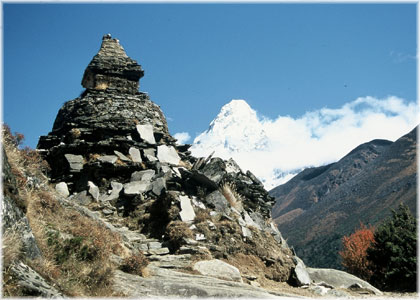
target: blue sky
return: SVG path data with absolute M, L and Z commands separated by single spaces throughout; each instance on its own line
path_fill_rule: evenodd
M 160 105 L 167 119 L 171 133 L 187 132 L 193 137 L 206 129 L 221 107 L 232 99 L 245 99 L 259 114 L 272 118 L 280 115 L 298 117 L 310 111 L 325 107 L 337 108 L 360 97 L 370 96 L 380 98 L 391 95 L 416 102 L 416 4 L 219 4 L 3 4 L 3 119 L 13 130 L 25 134 L 27 145 L 35 148 L 40 135 L 45 135 L 51 130 L 56 114 L 64 102 L 76 98 L 82 91 L 81 80 L 85 68 L 99 49 L 102 36 L 107 33 L 120 40 L 128 55 L 139 62 L 146 72 L 140 83 L 140 90 L 148 92 L 152 101 Z

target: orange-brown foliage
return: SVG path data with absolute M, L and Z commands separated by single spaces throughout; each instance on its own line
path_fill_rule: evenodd
M 368 229 L 363 223 L 360 223 L 360 228 L 355 231 L 354 233 L 349 236 L 344 236 L 342 239 L 343 246 L 343 250 L 338 253 L 342 259 L 342 264 L 346 270 L 350 273 L 355 275 L 365 280 L 370 280 L 368 279 L 372 276 L 372 272 L 369 268 L 369 262 L 367 258 L 367 250 L 371 244 L 374 240 L 374 229 L 371 225 Z

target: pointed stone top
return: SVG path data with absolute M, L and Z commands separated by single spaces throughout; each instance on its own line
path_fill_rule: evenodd
M 110 34 L 107 34 L 103 36 L 100 50 L 93 58 L 86 69 L 82 81 L 82 86 L 88 89 L 94 89 L 101 90 L 112 89 L 128 93 L 135 94 L 139 88 L 139 79 L 144 76 L 144 72 L 139 64 L 134 60 L 127 56 L 126 52 L 120 44 L 118 39 L 112 38 Z

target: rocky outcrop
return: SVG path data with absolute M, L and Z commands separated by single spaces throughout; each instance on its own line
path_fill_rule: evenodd
M 231 271 L 236 269 L 233 265 L 239 252 L 246 258 L 258 260 L 267 272 L 265 278 L 284 282 L 289 280 L 294 264 L 291 251 L 271 220 L 271 208 L 274 202 L 259 180 L 249 171 L 244 172 L 233 160 L 223 160 L 213 156 L 197 158 L 190 154 L 189 145 L 179 145 L 169 133 L 166 120 L 160 108 L 150 100 L 146 93 L 138 91 L 138 81 L 143 75 L 143 71 L 138 64 L 127 56 L 117 40 L 107 35 L 103 39 L 101 49 L 86 69 L 82 83 L 86 90 L 80 97 L 65 103 L 58 113 L 51 132 L 39 139 L 38 148 L 51 166 L 51 180 L 56 186 L 56 191 L 82 213 L 106 224 L 109 229 L 122 235 L 129 250 L 142 252 L 149 257 L 151 267 L 191 270 L 196 261 L 216 262 Z M 241 274 L 246 265 L 239 265 L 234 281 L 242 281 Z M 154 291 L 148 294 L 154 296 L 173 295 Z M 226 296 L 221 292 L 217 293 L 206 291 L 208 295 Z M 187 293 L 198 291 L 195 287 Z M 150 282 L 156 279 L 143 279 Z
M 7 235 L 9 233 L 18 234 L 22 243 L 22 247 L 23 255 L 31 260 L 37 258 L 42 254 L 38 246 L 27 218 L 20 205 L 23 201 L 20 197 L 15 177 L 12 172 L 6 153 L 3 148 L 3 190 L 2 213 L 2 225 L 3 235 Z

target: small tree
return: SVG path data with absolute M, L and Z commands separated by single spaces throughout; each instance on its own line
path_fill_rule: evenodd
M 374 240 L 374 231 L 373 227 L 367 227 L 362 223 L 360 223 L 360 228 L 355 231 L 354 233 L 349 236 L 344 236 L 342 239 L 343 246 L 343 250 L 338 253 L 341 257 L 343 266 L 348 272 L 365 280 L 369 280 L 372 275 L 372 271 L 369 267 L 369 262 L 367 258 L 367 250 L 371 244 Z
M 416 291 L 417 259 L 417 222 L 410 212 L 408 206 L 400 204 L 397 211 L 392 210 L 392 217 L 385 221 L 375 232 L 375 240 L 367 251 L 368 259 L 371 263 L 370 266 L 373 273 L 371 283 L 384 290 L 393 291 Z

